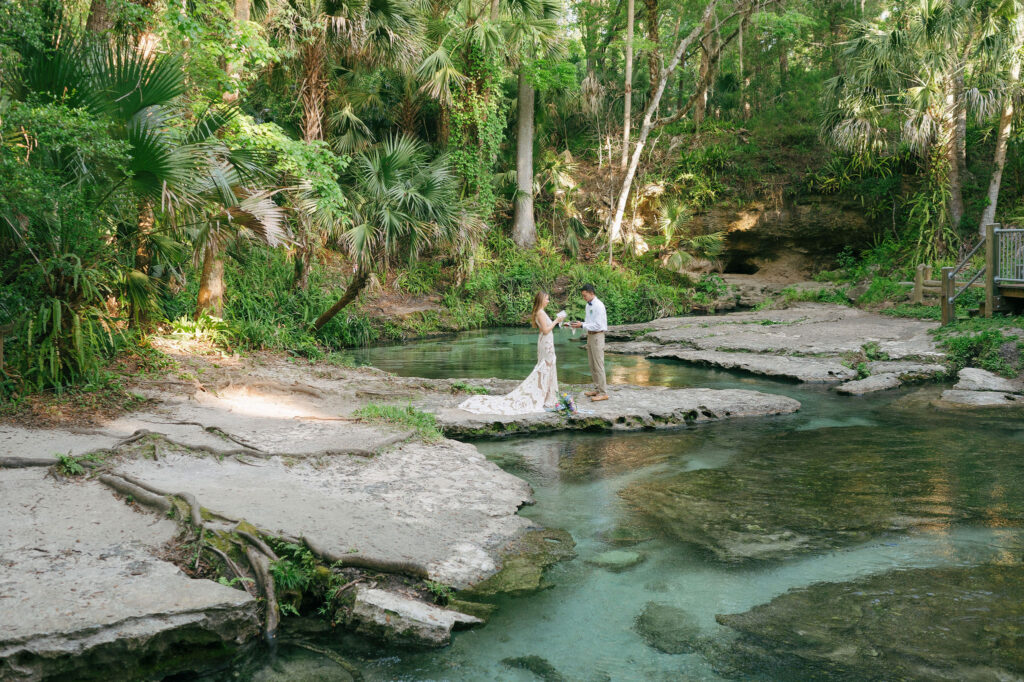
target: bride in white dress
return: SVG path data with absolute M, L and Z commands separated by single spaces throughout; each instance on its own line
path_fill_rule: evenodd
M 565 318 L 564 310 L 552 321 L 544 309 L 550 299 L 545 292 L 538 292 L 535 297 L 530 320 L 532 326 L 538 328 L 539 334 L 537 349 L 538 361 L 530 375 L 516 388 L 508 394 L 501 396 L 473 396 L 461 403 L 458 408 L 476 414 L 515 415 L 542 412 L 545 408 L 557 406 L 558 400 L 558 385 L 554 339 L 552 331 L 557 324 Z

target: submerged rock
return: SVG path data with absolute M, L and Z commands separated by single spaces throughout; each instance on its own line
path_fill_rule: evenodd
M 568 532 L 555 529 L 529 531 L 510 546 L 502 561 L 502 567 L 498 573 L 460 593 L 460 597 L 484 598 L 500 594 L 522 595 L 542 589 L 545 569 L 561 561 L 575 557 L 575 543 Z
M 621 572 L 633 567 L 641 563 L 645 560 L 645 556 L 641 552 L 622 550 L 611 550 L 599 554 L 587 560 L 587 563 L 612 572 Z
M 868 393 L 897 388 L 903 384 L 898 374 L 894 373 L 885 373 L 867 377 L 863 379 L 849 382 L 843 384 L 836 389 L 838 393 L 850 395 L 863 395 Z
M 791 591 L 744 613 L 716 616 L 719 622 L 740 632 L 740 638 L 717 663 L 743 676 L 768 672 L 781 679 L 806 679 L 814 677 L 884 680 L 1012 680 L 1024 677 L 1024 566 L 1017 564 L 957 568 L 897 570 L 846 583 L 822 583 Z
M 1015 425 L 991 419 L 989 438 L 982 442 L 966 442 L 957 426 L 958 417 L 952 413 L 895 433 L 887 432 L 884 449 L 877 448 L 873 426 L 855 426 L 781 434 L 759 442 L 722 468 L 693 470 L 632 483 L 619 493 L 651 528 L 700 547 L 724 562 L 781 559 L 802 553 L 828 550 L 864 541 L 886 532 L 966 520 L 1011 526 L 1024 525 L 1024 466 Z
M 533 655 L 518 657 L 511 657 L 503 659 L 502 663 L 508 667 L 522 669 L 529 671 L 545 682 L 562 682 L 567 679 L 558 672 L 550 662 L 539 656 Z
M 635 620 L 634 628 L 649 646 L 668 654 L 680 654 L 693 653 L 701 648 L 702 641 L 700 629 L 695 620 L 687 611 L 671 605 L 648 602 L 643 611 Z
M 483 624 L 481 619 L 420 601 L 409 597 L 385 590 L 359 587 L 349 620 L 359 633 L 390 643 L 413 646 L 439 647 L 449 644 L 453 628 Z

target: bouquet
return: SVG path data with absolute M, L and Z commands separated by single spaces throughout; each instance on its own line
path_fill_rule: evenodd
M 559 405 L 561 409 L 573 414 L 577 413 L 577 409 L 573 396 L 565 391 L 559 394 Z

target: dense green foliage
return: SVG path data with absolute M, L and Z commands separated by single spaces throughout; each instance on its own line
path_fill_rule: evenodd
M 444 330 L 522 324 L 536 289 L 550 290 L 555 304 L 579 315 L 578 285 L 594 283 L 617 324 L 697 309 L 727 292 L 718 276 L 728 263 L 728 236 L 705 228 L 693 216 L 711 209 L 783 205 L 805 195 L 824 195 L 861 210 L 876 233 L 875 245 L 837 248 L 835 269 L 820 292 L 785 292 L 783 300 L 839 301 L 860 282 L 873 281 L 856 301 L 867 306 L 900 299 L 916 263 L 947 264 L 971 241 L 991 199 L 990 180 L 1003 173 L 996 218 L 1008 223 L 1024 213 L 1024 173 L 1017 116 L 1000 128 L 1004 105 L 1019 100 L 1024 11 L 1019 0 L 925 0 L 907 3 L 721 0 L 667 81 L 626 204 L 621 244 L 612 243 L 611 213 L 622 182 L 626 3 L 591 0 L 509 0 L 441 3 L 207 0 L 173 3 L 162 0 L 0 0 L 0 330 L 6 343 L 0 397 L 98 383 L 109 358 L 156 331 L 241 349 L 273 349 L 316 358 L 344 347 Z M 637 6 L 631 96 L 633 141 L 679 40 L 700 24 L 706 0 L 663 0 Z M 509 239 L 519 163 L 531 147 L 536 229 L 519 248 Z M 532 112 L 521 108 L 517 93 L 528 84 L 537 99 Z M 896 311 L 927 317 L 935 311 L 904 306 Z M 417 313 L 389 315 L 410 301 Z M 520 129 L 533 138 L 516 144 Z

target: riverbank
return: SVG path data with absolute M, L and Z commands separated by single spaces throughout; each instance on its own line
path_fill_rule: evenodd
M 4 598 L 19 598 L 15 611 L 50 615 L 32 619 L 0 619 L 0 656 L 9 670 L 32 679 L 80 672 L 112 658 L 135 675 L 145 663 L 170 674 L 193 671 L 245 653 L 262 628 L 270 638 L 281 615 L 321 612 L 329 622 L 383 639 L 423 645 L 446 643 L 453 628 L 474 624 L 487 607 L 461 602 L 465 615 L 428 604 L 449 602 L 451 592 L 487 584 L 488 595 L 538 589 L 544 566 L 551 565 L 550 545 L 520 544 L 535 526 L 516 513 L 533 499 L 528 485 L 485 459 L 473 446 L 448 439 L 443 434 L 468 436 L 501 422 L 461 413 L 454 406 L 471 393 L 506 390 L 508 381 L 402 378 L 370 368 L 299 362 L 269 353 L 232 357 L 201 343 L 153 339 L 154 350 L 166 356 L 163 370 L 124 379 L 137 409 L 88 425 L 67 423 L 57 428 L 0 425 L 0 459 L 5 487 L 19 493 L 0 496 L 9 524 L 2 536 Z M 616 386 L 611 401 L 576 419 L 548 413 L 505 423 L 501 432 L 684 427 L 708 421 L 794 412 L 800 405 L 793 399 L 758 392 Z M 38 546 L 51 553 L 77 552 L 81 560 L 53 564 L 36 556 Z M 381 613 L 403 612 L 402 625 L 381 626 Z M 193 644 L 208 648 L 212 658 L 186 656 Z M 126 595 L 113 610 L 107 604 L 114 594 Z M 101 593 L 76 585 L 105 585 Z M 210 585 L 207 590 L 180 589 L 195 584 Z M 77 620 L 62 619 L 64 611 L 78 614 Z

